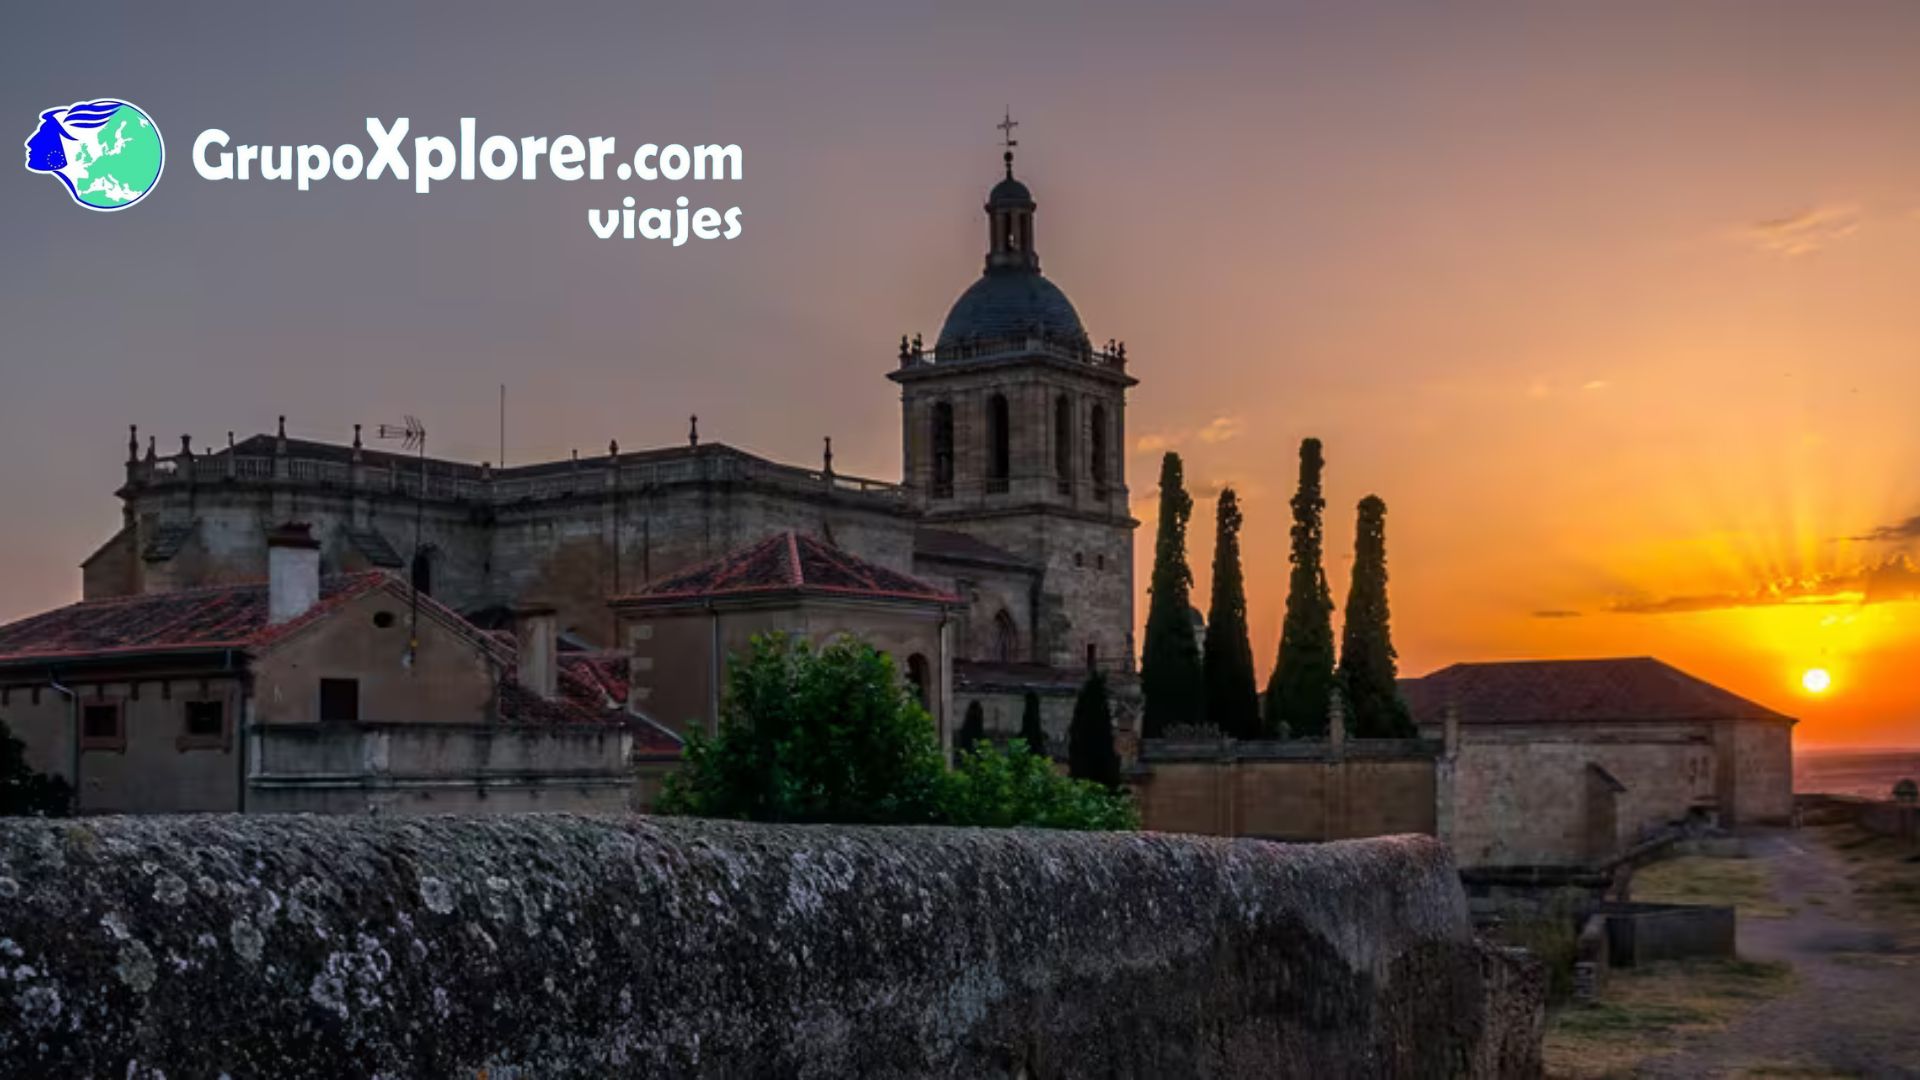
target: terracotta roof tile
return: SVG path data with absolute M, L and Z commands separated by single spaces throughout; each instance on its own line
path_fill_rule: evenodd
M 371 571 L 323 579 L 320 602 L 300 617 L 278 625 L 268 626 L 268 586 L 264 583 L 221 586 L 84 601 L 0 626 L 0 663 L 202 649 L 261 649 L 345 602 L 392 581 L 384 572 Z
M 1585 722 L 1666 722 L 1717 719 L 1788 719 L 1782 715 L 1647 656 L 1635 658 L 1530 661 L 1455 664 L 1421 678 L 1401 680 L 1401 688 L 1419 724 L 1441 724 L 1447 703 L 1456 703 L 1462 724 Z
M 958 604 L 959 598 L 929 583 L 857 557 L 813 537 L 788 530 L 704 564 L 665 577 L 618 601 L 624 604 L 785 593 L 804 593 Z
M 500 718 L 512 722 L 557 725 L 626 725 L 633 734 L 635 751 L 652 755 L 677 755 L 684 744 L 677 734 L 647 718 L 626 711 L 629 664 L 626 654 L 605 650 L 563 651 L 558 654 L 557 695 L 552 701 L 540 697 L 519 682 L 516 663 L 500 686 Z

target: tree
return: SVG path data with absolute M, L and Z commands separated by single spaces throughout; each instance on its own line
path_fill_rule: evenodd
M 0 722 L 0 817 L 13 816 L 49 817 L 66 815 L 70 810 L 73 792 L 65 778 L 42 774 L 32 769 L 25 760 L 25 744 L 14 735 L 4 722 Z
M 961 753 L 955 770 L 944 768 L 932 719 L 898 678 L 889 657 L 854 639 L 844 637 L 816 651 L 802 641 L 775 634 L 754 638 L 749 656 L 730 661 L 722 722 L 714 737 L 690 734 L 683 767 L 670 776 L 659 804 L 660 813 L 763 821 L 1012 826 L 1088 829 L 1136 828 L 1138 817 L 1126 792 L 1060 775 L 1046 758 L 1030 754 L 1023 742 L 999 749 L 983 742 Z
M 729 664 L 726 699 L 719 729 L 711 739 L 694 732 L 688 739 L 685 766 L 670 777 L 659 806 L 664 813 L 782 822 L 929 823 L 938 819 L 938 802 L 944 767 L 932 719 L 898 678 L 888 656 L 847 637 L 815 651 L 804 641 L 773 633 L 753 639 L 749 656 Z
M 1334 686 L 1334 643 L 1331 625 L 1332 602 L 1322 563 L 1324 498 L 1320 487 L 1324 464 L 1320 440 L 1308 437 L 1300 446 L 1299 488 L 1292 499 L 1291 570 L 1287 603 L 1276 665 L 1268 683 L 1264 720 L 1268 734 L 1321 735 L 1326 731 L 1328 709 Z
M 1044 760 L 1049 758 L 1048 738 L 1043 725 L 1041 703 L 1038 694 L 1029 690 L 1024 697 L 1020 737 L 1034 756 Z
M 982 704 L 977 700 L 970 703 L 965 713 L 963 722 L 954 739 L 954 747 L 956 758 L 977 746 L 984 737 L 984 714 Z
M 1069 770 L 1072 777 L 1097 783 L 1110 790 L 1117 790 L 1120 785 L 1120 762 L 1114 747 L 1112 721 L 1105 678 L 1099 671 L 1091 672 L 1079 692 L 1069 730 Z
M 1344 618 L 1338 682 L 1346 701 L 1349 724 L 1356 736 L 1372 738 L 1406 738 L 1418 734 L 1409 710 L 1398 689 L 1396 655 L 1390 636 L 1384 525 L 1386 504 L 1371 494 L 1359 502 L 1353 570 Z
M 1223 488 L 1218 501 L 1210 603 L 1203 656 L 1204 692 L 1208 718 L 1225 734 L 1242 740 L 1260 737 L 1261 719 L 1247 619 L 1247 609 L 1238 535 L 1243 522 L 1233 489 Z
M 1186 529 L 1192 510 L 1192 499 L 1184 489 L 1182 461 L 1177 454 L 1169 452 L 1164 456 L 1160 478 L 1160 500 L 1154 564 L 1150 587 L 1150 605 L 1140 675 L 1144 700 L 1143 734 L 1156 738 L 1171 727 L 1205 723 L 1204 679 L 1191 616 L 1192 577 L 1185 550 Z

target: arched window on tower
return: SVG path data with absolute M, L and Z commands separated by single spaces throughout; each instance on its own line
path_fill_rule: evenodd
M 1106 411 L 1103 405 L 1095 404 L 1090 415 L 1089 467 L 1095 500 L 1104 500 L 1108 497 L 1107 482 L 1107 428 Z
M 1071 494 L 1072 405 L 1066 394 L 1056 396 L 1054 412 L 1054 464 L 1059 493 L 1063 495 Z
M 952 496 L 954 479 L 954 416 L 952 403 L 943 401 L 935 404 L 933 411 L 931 439 L 932 445 L 932 495 L 936 498 L 947 498 Z
M 987 446 L 988 467 L 987 476 L 987 492 L 992 493 L 1003 493 L 1008 490 L 1010 473 L 1010 408 L 1005 395 L 996 393 L 991 396 L 988 403 Z
M 1005 663 L 1017 662 L 1020 658 L 1019 632 L 1015 619 L 1003 608 L 996 616 L 994 622 L 994 660 Z

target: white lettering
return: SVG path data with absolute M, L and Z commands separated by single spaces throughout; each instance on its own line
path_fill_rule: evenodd
M 207 129 L 200 133 L 193 146 L 193 156 L 196 170 L 201 177 L 208 180 L 224 180 L 233 178 L 232 154 L 225 149 L 229 141 L 228 133 L 219 129 Z M 219 146 L 221 151 L 211 164 L 204 154 L 209 146 Z

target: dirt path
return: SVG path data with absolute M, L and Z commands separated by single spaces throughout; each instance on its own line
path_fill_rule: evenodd
M 1784 996 L 1757 1006 L 1725 1030 L 1696 1038 L 1677 1051 L 1642 1063 L 1643 1075 L 1666 1077 L 1712 1077 L 1754 1075 L 1920 1077 L 1920 951 L 1879 926 L 1859 908 L 1843 857 L 1811 833 L 1779 831 L 1752 836 L 1749 853 L 1767 860 L 1779 901 L 1792 911 L 1786 918 L 1742 918 L 1738 929 L 1740 954 L 1749 959 L 1788 962 L 1795 971 L 1794 988 Z

